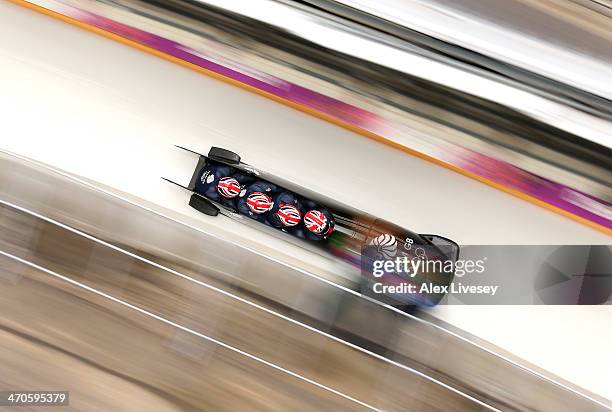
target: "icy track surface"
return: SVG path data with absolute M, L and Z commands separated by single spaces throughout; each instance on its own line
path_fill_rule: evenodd
M 2 121 L 0 147 L 104 184 L 183 214 L 198 218 L 209 231 L 233 237 L 255 248 L 273 249 L 324 273 L 329 262 L 228 219 L 201 216 L 187 205 L 188 195 L 160 179 L 161 175 L 187 182 L 196 160 L 172 147 L 176 143 L 205 153 L 211 145 L 226 147 L 240 153 L 246 162 L 418 232 L 439 233 L 465 244 L 573 244 L 610 243 L 609 236 L 448 170 L 377 143 L 264 98 L 50 18 L 5 2 L 0 2 L 0 110 Z M 439 307 L 432 314 L 604 397 L 612 398 L 611 307 Z

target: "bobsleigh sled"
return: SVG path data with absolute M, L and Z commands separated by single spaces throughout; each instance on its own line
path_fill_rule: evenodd
M 431 292 L 446 289 L 433 286 L 449 286 L 454 276 L 454 265 L 459 256 L 459 247 L 454 241 L 438 235 L 416 233 L 337 202 L 242 162 L 239 155 L 223 148 L 213 147 L 204 155 L 183 147 L 177 147 L 198 156 L 198 161 L 188 186 L 181 185 L 168 179 L 164 179 L 191 192 L 189 205 L 203 214 L 211 216 L 223 215 L 262 227 L 267 226 L 284 236 L 310 243 L 320 250 L 361 269 L 361 292 L 385 303 L 401 306 L 435 306 L 444 296 L 444 292 Z M 404 263 L 421 260 L 418 265 Z M 408 293 L 407 283 L 413 285 Z

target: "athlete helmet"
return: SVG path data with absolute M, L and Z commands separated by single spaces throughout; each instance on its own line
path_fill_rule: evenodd
M 290 227 L 295 226 L 300 222 L 301 218 L 301 214 L 299 210 L 294 205 L 288 204 L 281 204 L 276 214 L 281 223 L 286 227 Z
M 217 185 L 217 189 L 220 194 L 224 197 L 230 199 L 235 197 L 240 194 L 241 188 L 239 182 L 235 179 L 231 177 L 222 177 Z
M 326 216 L 322 212 L 318 210 L 311 210 L 304 214 L 304 223 L 307 229 L 311 232 L 316 234 L 320 234 L 326 230 L 328 226 L 328 220 Z
M 272 199 L 268 195 L 261 192 L 254 192 L 247 196 L 246 203 L 248 207 L 253 213 L 258 214 L 262 214 L 269 211 L 273 207 L 273 203 Z

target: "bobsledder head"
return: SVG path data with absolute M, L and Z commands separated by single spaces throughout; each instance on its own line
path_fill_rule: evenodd
M 241 187 L 238 181 L 232 177 L 227 176 L 219 178 L 217 185 L 217 190 L 224 198 L 229 199 L 234 198 L 239 195 L 241 191 Z
M 289 204 L 281 204 L 275 214 L 279 222 L 285 227 L 293 227 L 299 224 L 301 220 L 301 214 L 299 210 L 295 205 Z
M 329 227 L 330 223 L 328 219 L 322 211 L 314 209 L 316 210 L 310 210 L 304 214 L 304 224 L 307 229 L 311 232 L 315 234 L 320 235 L 327 231 Z
M 247 196 L 246 203 L 250 211 L 256 214 L 262 214 L 268 212 L 273 206 L 273 202 L 271 197 L 264 193 L 260 192 L 253 192 Z

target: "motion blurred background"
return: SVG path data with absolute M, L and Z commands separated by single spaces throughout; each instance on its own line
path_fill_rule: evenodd
M 610 5 L 603 1 L 325 1 L 260 0 L 144 1 L 49 0 L 0 2 L 0 110 L 2 122 L 0 137 L 0 358 L 0 390 L 69 390 L 71 410 L 377 410 L 394 411 L 505 410 L 598 411 L 611 409 L 612 331 L 611 306 L 442 306 L 409 314 L 362 297 L 358 292 L 358 275 L 341 263 L 229 219 L 203 216 L 187 205 L 189 195 L 159 179 L 162 175 L 187 184 L 197 159 L 172 147 L 176 144 L 206 153 L 212 145 L 231 148 L 250 164 L 416 232 L 442 234 L 462 244 L 610 244 L 612 225 L 611 159 L 612 75 Z

